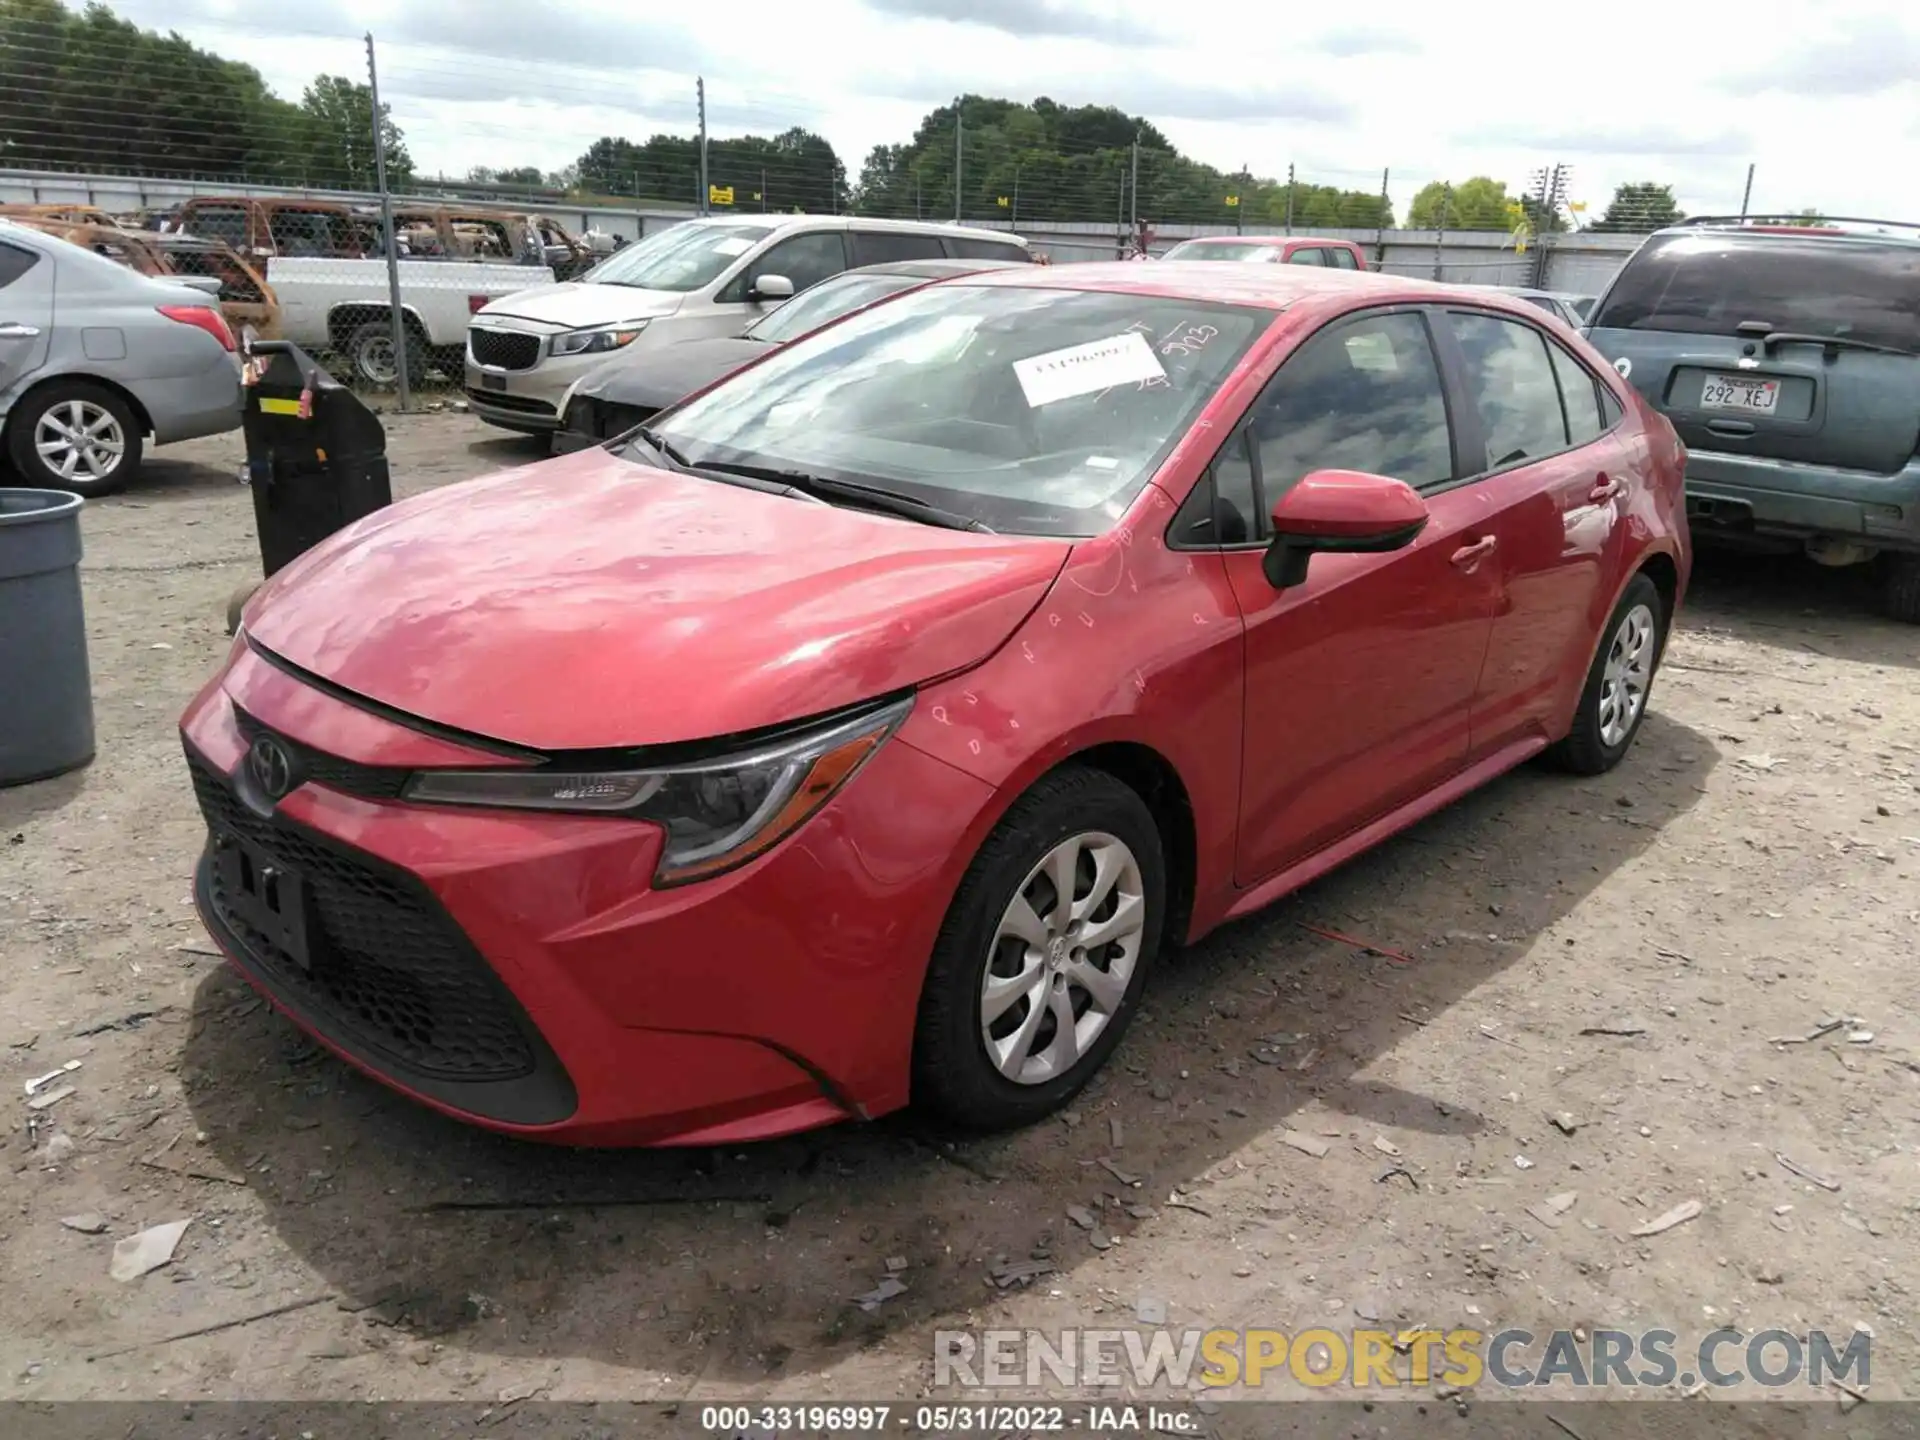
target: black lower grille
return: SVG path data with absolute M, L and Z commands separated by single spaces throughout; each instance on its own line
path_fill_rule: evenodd
M 229 779 L 189 747 L 186 760 L 214 845 L 234 836 L 298 877 L 306 892 L 308 969 L 250 926 L 236 909 L 210 852 L 200 865 L 197 886 L 202 902 L 259 980 L 326 1037 L 412 1088 L 479 1113 L 527 1123 L 547 1123 L 572 1113 L 572 1087 L 521 1007 L 428 890 L 411 876 L 281 817 L 264 818 L 243 801 Z M 503 1103 L 483 1104 L 462 1090 L 497 1091 L 502 1081 L 521 1093 Z
M 585 397 L 577 397 L 567 405 L 565 428 L 599 440 L 610 439 L 623 434 L 646 422 L 659 412 L 659 407 L 626 405 Z
M 234 711 L 237 727 L 249 745 L 264 735 L 271 736 L 290 757 L 294 782 L 311 781 L 340 792 L 373 799 L 394 800 L 400 797 L 412 772 L 403 767 L 383 767 L 367 765 L 341 758 L 313 748 L 275 731 L 236 706 Z
M 468 331 L 469 348 L 476 362 L 481 365 L 510 370 L 532 369 L 539 357 L 540 343 L 538 336 L 519 332 L 494 330 L 473 326 Z
M 543 418 L 552 418 L 558 413 L 551 402 L 533 397 L 514 395 L 503 392 L 471 387 L 467 387 L 466 392 L 470 401 L 493 409 L 516 412 Z

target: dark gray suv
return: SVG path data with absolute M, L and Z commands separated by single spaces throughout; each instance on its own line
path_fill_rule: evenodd
M 1776 549 L 1799 548 L 1824 565 L 1877 564 L 1882 607 L 1891 617 L 1920 624 L 1920 269 L 1920 225 L 1834 219 L 1817 226 L 1771 217 L 1696 219 L 1649 236 L 1593 307 L 1585 332 L 1592 343 L 1674 426 L 1689 451 L 1686 479 L 1689 518 L 1695 540 Z

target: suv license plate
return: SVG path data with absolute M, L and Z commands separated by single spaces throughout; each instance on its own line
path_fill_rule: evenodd
M 1775 410 L 1779 394 L 1779 381 L 1709 373 L 1703 381 L 1701 408 L 1734 410 L 1769 415 Z
M 215 836 L 214 863 L 218 870 L 223 895 L 234 918 L 269 942 L 303 971 L 311 971 L 305 892 L 301 876 L 238 838 L 225 834 Z
M 506 381 L 504 376 L 483 373 L 480 378 L 483 389 L 502 391 L 506 390 Z

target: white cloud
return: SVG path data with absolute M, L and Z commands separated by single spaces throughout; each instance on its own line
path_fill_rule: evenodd
M 378 37 L 384 89 L 419 165 L 458 174 L 474 164 L 561 166 L 601 134 L 690 133 L 695 123 L 693 75 L 704 71 L 715 135 L 805 126 L 827 136 L 853 171 L 872 145 L 906 140 L 926 110 L 957 92 L 1113 104 L 1145 116 L 1196 159 L 1256 172 L 1372 190 L 1384 166 L 1401 208 L 1425 181 L 1489 173 L 1516 186 L 1541 163 L 1571 163 L 1575 195 L 1598 213 L 1617 183 L 1670 180 L 1687 210 L 1737 209 L 1749 162 L 1756 164 L 1755 206 L 1902 216 L 1920 159 L 1920 18 L 1880 4 L 1833 0 L 1816 15 L 1777 0 L 1753 0 L 1738 11 L 1619 0 L 1586 26 L 1547 27 L 1386 0 L 1358 27 L 1333 6 L 1319 25 L 1293 7 L 1253 6 L 1234 0 L 1018 0 L 735 0 L 707 7 L 669 6 L 665 0 L 575 0 L 561 8 L 418 0 L 313 0 L 284 22 L 251 0 L 121 0 L 122 13 L 253 63 L 290 97 L 319 69 L 359 74 L 361 30 Z

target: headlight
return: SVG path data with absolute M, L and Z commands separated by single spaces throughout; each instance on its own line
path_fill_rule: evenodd
M 557 356 L 604 353 L 620 349 L 629 344 L 643 332 L 648 322 L 643 319 L 614 325 L 569 331 L 553 336 L 550 345 L 550 354 Z
M 410 778 L 403 795 L 408 800 L 440 804 L 606 814 L 648 820 L 668 833 L 654 880 L 660 885 L 684 883 L 730 869 L 762 853 L 807 820 L 842 787 L 903 721 L 912 705 L 911 696 L 870 712 L 732 755 L 654 769 L 592 772 L 542 770 L 422 771 Z

